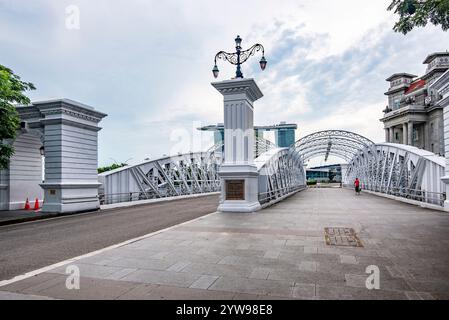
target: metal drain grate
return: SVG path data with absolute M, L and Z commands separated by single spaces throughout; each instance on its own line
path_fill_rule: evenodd
M 349 228 L 339 227 L 324 227 L 325 233 L 325 240 L 327 245 L 336 246 L 345 246 L 360 247 L 364 247 L 361 241 L 358 237 L 353 228 Z

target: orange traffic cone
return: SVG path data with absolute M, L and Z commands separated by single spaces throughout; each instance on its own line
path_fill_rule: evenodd
M 26 210 L 30 210 L 31 209 L 30 206 L 28 198 L 27 197 L 24 209 Z
M 38 198 L 36 198 L 34 206 L 34 210 L 39 210 L 39 202 Z

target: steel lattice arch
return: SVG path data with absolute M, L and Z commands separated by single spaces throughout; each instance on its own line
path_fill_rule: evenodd
M 298 191 L 306 188 L 305 161 L 322 155 L 326 160 L 331 155 L 341 158 L 347 163 L 342 170 L 343 183 L 350 187 L 356 177 L 360 179 L 362 187 L 365 190 L 442 206 L 445 199 L 443 184 L 441 179 L 444 175 L 445 159 L 432 153 L 411 146 L 387 143 L 376 144 L 369 139 L 352 132 L 341 130 L 326 130 L 311 134 L 299 140 L 289 148 L 278 148 L 267 140 L 257 138 L 254 145 L 256 155 L 255 164 L 258 170 L 258 198 L 262 206 L 273 204 Z M 215 192 L 221 190 L 219 168 L 223 161 L 223 145 L 216 145 L 205 152 L 183 154 L 146 161 L 140 164 L 100 174 L 100 182 L 102 182 L 101 199 L 102 204 Z
M 100 174 L 99 178 L 102 185 L 100 189 L 100 200 L 102 204 L 108 204 L 160 198 L 217 192 L 221 189 L 221 183 L 218 174 L 219 167 L 223 161 L 223 143 L 214 145 L 205 152 L 188 153 L 162 157 L 157 159 L 145 161 L 136 165 L 121 168 Z M 254 145 L 256 156 L 262 155 L 276 146 L 268 140 L 257 137 Z
M 302 158 L 299 153 L 292 148 L 274 148 L 254 160 L 259 173 L 259 201 L 263 206 L 275 203 L 281 200 L 289 195 L 306 188 L 306 177 Z
M 442 206 L 446 197 L 441 179 L 444 175 L 445 165 L 445 159 L 430 152 L 407 145 L 387 143 L 376 144 L 369 139 L 352 132 L 341 130 L 327 130 L 311 134 L 299 140 L 292 146 L 300 155 L 305 163 L 313 157 L 324 156 L 325 160 L 331 155 L 341 158 L 347 162 L 347 167 L 342 172 L 343 183 L 347 186 L 351 186 L 355 178 L 359 178 L 363 189 L 370 191 Z
M 356 177 L 360 179 L 363 189 L 432 204 L 443 207 L 446 196 L 444 192 L 444 185 L 441 179 L 444 175 L 445 167 L 445 158 L 438 156 L 433 153 L 407 145 L 387 143 L 381 143 L 366 147 L 358 151 L 348 165 L 345 181 L 349 185 Z
M 215 192 L 220 190 L 220 180 L 218 176 L 218 170 L 221 163 L 221 155 L 213 150 L 208 152 L 181 154 L 174 156 L 169 156 L 147 161 L 133 166 L 121 168 L 100 174 L 99 176 L 102 187 L 100 191 L 100 200 L 102 204 L 106 204 L 133 201 L 187 195 Z
M 374 145 L 372 141 L 362 136 L 352 132 L 341 130 L 328 130 L 324 131 L 320 131 L 309 135 L 299 140 L 292 146 L 303 158 L 305 162 L 312 158 L 320 156 L 324 156 L 326 161 L 331 154 L 340 158 L 341 158 L 349 163 L 358 151 L 367 147 Z

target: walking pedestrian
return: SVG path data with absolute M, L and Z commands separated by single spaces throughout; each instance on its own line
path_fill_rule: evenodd
M 360 195 L 361 188 L 360 187 L 360 182 L 358 178 L 356 178 L 354 182 L 354 184 L 356 195 Z

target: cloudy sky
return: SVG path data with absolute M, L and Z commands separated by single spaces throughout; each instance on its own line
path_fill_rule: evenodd
M 25 80 L 33 82 L 38 89 L 30 94 L 32 101 L 64 97 L 90 105 L 109 115 L 101 124 L 99 158 L 100 165 L 123 161 L 138 162 L 147 157 L 153 158 L 169 152 L 207 149 L 213 143 L 211 134 L 202 134 L 193 129 L 204 124 L 223 122 L 222 97 L 209 83 L 214 80 L 211 73 L 215 53 L 220 50 L 232 51 L 236 34 L 242 36 L 244 49 L 257 42 L 265 46 L 268 65 L 264 73 L 258 69 L 258 56 L 243 65 L 244 76 L 255 78 L 265 95 L 255 106 L 255 121 L 258 126 L 286 121 L 298 124 L 297 138 L 322 129 L 344 129 L 354 131 L 378 142 L 383 141 L 384 133 L 379 119 L 386 104 L 384 93 L 387 88 L 386 78 L 397 71 L 422 75 L 426 68 L 422 63 L 428 53 L 449 49 L 449 34 L 432 25 L 405 35 L 393 33 L 392 28 L 396 17 L 386 10 L 390 0 L 362 1 L 358 0 L 228 1 L 195 0 L 189 1 L 93 0 L 0 0 L 0 63 L 11 68 Z M 67 28 L 67 8 L 74 5 L 80 10 L 79 30 Z M 219 66 L 221 81 L 233 77 L 234 70 L 222 62 Z

